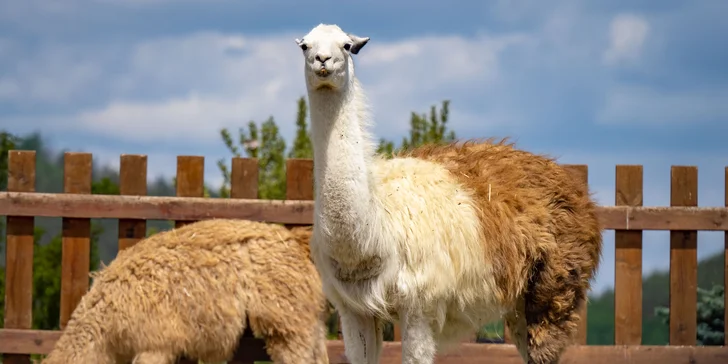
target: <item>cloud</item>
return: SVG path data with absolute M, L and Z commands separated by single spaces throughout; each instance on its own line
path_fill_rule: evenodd
M 639 57 L 644 43 L 647 38 L 650 27 L 647 21 L 642 17 L 632 14 L 619 14 L 610 22 L 609 37 L 609 47 L 604 54 L 604 60 L 607 64 L 612 65 L 624 62 L 636 61 Z

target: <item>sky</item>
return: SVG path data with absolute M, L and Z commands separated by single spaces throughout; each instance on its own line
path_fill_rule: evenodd
M 235 130 L 253 120 L 260 122 L 273 115 L 290 146 L 295 128 L 296 100 L 305 94 L 302 53 L 293 41 L 320 23 L 332 23 L 371 41 L 355 58 L 356 72 L 371 102 L 376 136 L 398 141 L 407 133 L 410 111 L 425 112 L 443 100 L 451 100 L 451 126 L 460 138 L 511 137 L 520 148 L 553 156 L 563 163 L 589 164 L 589 182 L 599 204 L 614 205 L 615 165 L 644 164 L 644 205 L 669 206 L 670 165 L 691 165 L 699 167 L 699 206 L 724 206 L 724 170 L 728 163 L 728 46 L 728 3 L 724 0 L 596 0 L 388 1 L 353 2 L 321 0 L 316 2 L 204 0 L 0 0 L 0 126 L 18 135 L 40 130 L 52 147 L 93 153 L 96 162 L 117 166 L 122 153 L 149 155 L 149 178 L 174 175 L 177 155 L 205 155 L 206 180 L 216 185 L 222 180 L 214 161 L 231 157 L 218 136 L 223 126 Z M 643 272 L 669 267 L 669 233 L 662 231 L 644 233 Z M 614 233 L 606 230 L 603 260 L 593 289 L 597 293 L 614 284 Z M 698 253 L 701 258 L 723 248 L 723 233 L 700 231 Z

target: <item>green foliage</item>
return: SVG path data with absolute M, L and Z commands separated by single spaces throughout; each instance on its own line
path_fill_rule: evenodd
M 59 330 L 60 318 L 61 265 L 62 259 L 62 235 L 55 235 L 48 244 L 44 245 L 39 244 L 45 232 L 44 228 L 36 228 L 34 241 L 35 247 L 33 262 L 34 266 L 33 273 L 33 328 L 43 330 Z M 99 256 L 99 243 L 100 237 L 104 230 L 97 221 L 92 221 L 91 230 L 89 266 L 89 271 L 92 272 L 98 269 L 100 261 Z M 96 194 L 119 195 L 119 186 L 106 177 L 92 183 L 92 193 Z
M 279 133 L 279 129 L 273 118 L 269 117 L 259 128 L 253 120 L 249 122 L 247 130 L 243 128 L 239 128 L 239 144 L 235 146 L 229 131 L 224 128 L 219 132 L 226 146 L 235 157 L 242 157 L 241 149 L 245 151 L 245 156 L 258 159 L 259 165 L 259 198 L 266 199 L 285 199 L 285 152 L 286 146 L 285 141 Z M 230 197 L 230 171 L 226 164 L 224 159 L 220 159 L 217 164 L 223 175 L 224 180 L 219 192 L 221 197 Z
M 454 130 L 448 130 L 449 112 L 450 100 L 443 100 L 441 109 L 438 114 L 435 105 L 431 106 L 429 116 L 425 113 L 419 115 L 413 111 L 411 114 L 409 136 L 403 139 L 399 148 L 395 149 L 393 142 L 381 139 L 378 147 L 377 152 L 383 155 L 391 157 L 394 153 L 427 144 L 436 143 L 434 144 L 445 143 L 455 141 L 456 138 Z
M 710 289 L 697 288 L 698 297 L 697 308 L 697 334 L 696 341 L 697 345 L 723 345 L 725 336 L 724 327 L 725 286 L 715 285 Z M 655 308 L 655 315 L 659 317 L 666 326 L 669 326 L 669 308 L 663 306 Z
M 19 141 L 19 138 L 3 130 L 0 130 L 0 191 L 5 191 L 7 187 L 8 175 L 7 176 L 8 166 L 8 157 L 9 151 L 15 149 L 16 145 Z
M 313 148 L 310 133 L 306 119 L 307 117 L 307 106 L 304 96 L 298 99 L 298 107 L 296 125 L 297 127 L 296 136 L 293 143 L 292 149 L 289 151 L 288 158 L 307 158 L 309 159 L 313 158 Z

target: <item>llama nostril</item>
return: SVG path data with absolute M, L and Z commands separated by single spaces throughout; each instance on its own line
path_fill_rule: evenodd
M 330 59 L 332 57 L 330 56 L 326 56 L 316 55 L 315 59 L 320 62 L 323 63 Z

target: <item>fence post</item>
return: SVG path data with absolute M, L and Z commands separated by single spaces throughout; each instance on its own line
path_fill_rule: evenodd
M 669 345 L 696 345 L 697 323 L 697 230 L 685 230 L 683 231 L 670 231 L 670 280 Z M 691 166 L 671 166 L 671 206 L 697 206 L 698 200 L 698 179 L 697 167 Z
M 204 157 L 198 156 L 177 156 L 176 188 L 176 193 L 177 197 L 204 197 Z M 179 228 L 193 221 L 183 221 L 177 220 L 175 223 L 175 228 Z
M 62 218 L 62 251 L 60 329 L 64 329 L 78 303 L 89 288 L 90 238 L 90 218 Z M 64 157 L 64 193 L 73 194 L 90 194 L 92 178 L 92 155 L 88 153 L 65 152 Z
M 253 158 L 249 158 L 233 157 L 231 164 L 230 193 L 230 198 L 254 199 L 258 199 L 258 177 L 259 173 L 258 160 Z M 252 331 L 248 325 L 242 334 L 232 359 L 227 362 L 229 364 L 254 364 L 255 360 L 251 359 L 247 350 L 241 350 L 249 340 L 254 337 Z
M 147 155 L 127 155 L 125 154 L 120 156 L 120 195 L 134 195 L 143 196 L 147 195 Z M 119 219 L 118 224 L 118 249 L 120 251 L 135 244 L 146 236 L 146 220 L 140 219 Z
M 177 197 L 204 197 L 204 157 L 198 156 L 177 156 L 176 186 L 176 193 Z M 193 360 L 189 358 L 184 357 L 177 359 L 177 364 L 197 364 L 198 360 Z M 177 220 L 175 223 L 175 228 L 180 228 L 194 221 L 185 221 Z
M 575 343 L 578 345 L 587 345 L 587 322 L 588 314 L 587 310 L 588 302 L 588 297 L 586 297 L 583 303 L 579 308 L 577 312 L 580 317 L 577 333 L 575 337 Z M 575 178 L 588 187 L 588 165 L 564 165 L 565 168 L 575 174 Z
M 34 238 L 34 217 L 16 216 L 7 216 L 6 237 L 6 256 L 5 307 L 4 328 L 11 329 L 30 329 L 32 325 L 33 264 Z M 35 192 L 36 176 L 36 151 L 27 151 L 11 150 L 8 154 L 8 176 L 7 191 L 12 192 Z M 29 354 L 4 354 L 3 362 L 7 364 L 27 364 L 31 363 Z
M 615 345 L 641 345 L 642 336 L 642 230 L 615 230 Z M 643 206 L 643 167 L 639 165 L 616 165 L 615 206 Z

